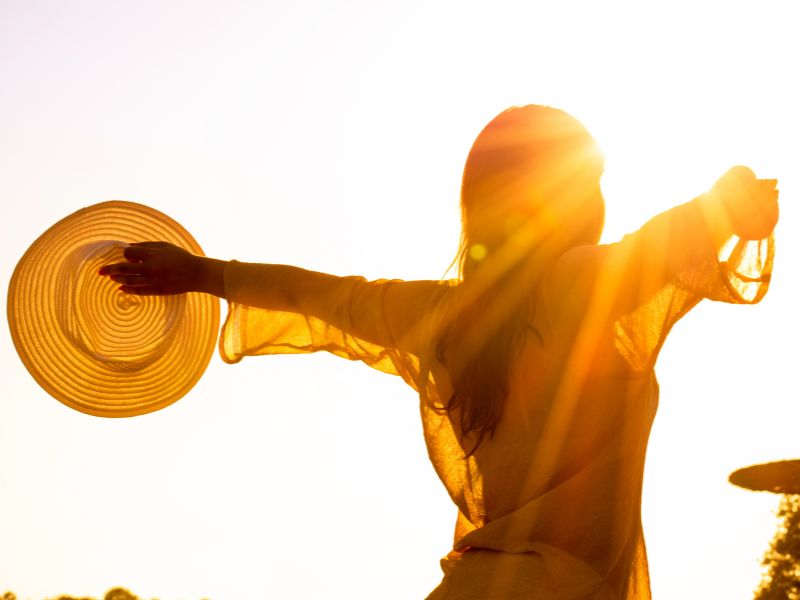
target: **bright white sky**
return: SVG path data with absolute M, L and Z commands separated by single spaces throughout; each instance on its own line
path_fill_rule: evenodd
M 16 262 L 39 233 L 79 207 L 110 199 L 131 199 L 157 208 L 181 222 L 213 257 L 292 264 L 339 274 L 408 278 L 439 278 L 458 245 L 458 180 L 470 144 L 485 122 L 508 105 L 535 102 L 563 107 L 585 122 L 607 155 L 608 242 L 637 227 L 650 216 L 707 189 L 730 165 L 747 163 L 762 177 L 779 177 L 783 203 L 773 288 L 761 305 L 749 308 L 705 302 L 676 327 L 660 358 L 661 402 L 648 457 L 643 511 L 655 599 L 749 599 L 759 579 L 759 559 L 774 531 L 777 497 L 738 490 L 725 482 L 729 471 L 748 464 L 799 456 L 797 376 L 797 265 L 799 89 L 795 82 L 800 39 L 793 1 L 628 3 L 416 1 L 280 2 L 0 0 L 0 275 L 2 298 Z M 441 578 L 437 560 L 449 550 L 455 511 L 426 459 L 414 392 L 397 379 L 330 356 L 252 358 L 230 367 L 215 356 L 203 379 L 185 398 L 161 412 L 131 419 L 105 420 L 73 412 L 45 394 L 25 371 L 5 327 L 0 334 L 0 588 L 33 600 L 62 593 L 98 596 L 115 584 L 161 600 L 280 598 L 422 598 Z

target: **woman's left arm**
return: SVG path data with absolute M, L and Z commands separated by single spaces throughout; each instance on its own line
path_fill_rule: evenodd
M 747 167 L 734 167 L 719 179 L 709 192 L 656 216 L 634 233 L 613 244 L 572 248 L 560 258 L 554 270 L 554 276 L 561 290 L 568 290 L 573 302 L 593 302 L 601 305 L 606 316 L 615 318 L 642 305 L 670 283 L 680 282 L 686 275 L 706 265 L 716 264 L 719 251 L 733 235 L 743 240 L 762 240 L 770 235 L 778 219 L 776 180 L 757 179 Z

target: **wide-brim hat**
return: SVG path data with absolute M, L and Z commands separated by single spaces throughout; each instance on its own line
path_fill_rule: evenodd
M 729 481 L 737 486 L 756 491 L 766 491 L 781 494 L 800 494 L 800 459 L 792 459 L 754 465 L 735 470 L 729 477 Z
M 33 243 L 17 264 L 9 285 L 7 309 L 8 322 L 16 350 L 31 375 L 49 394 L 73 409 L 96 416 L 125 417 L 152 412 L 168 406 L 186 394 L 202 376 L 215 349 L 219 319 L 218 299 L 210 294 L 192 293 L 169 296 L 138 296 L 120 292 L 118 284 L 97 274 L 102 265 L 124 261 L 123 250 L 131 242 L 166 241 L 202 256 L 202 249 L 188 232 L 173 219 L 150 207 L 127 201 L 109 201 L 83 208 L 54 224 Z

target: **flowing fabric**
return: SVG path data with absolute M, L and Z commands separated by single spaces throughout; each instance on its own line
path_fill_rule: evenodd
M 237 363 L 243 356 L 326 351 L 401 377 L 418 392 L 429 459 L 458 510 L 452 549 L 442 561 L 444 578 L 428 599 L 447 600 L 529 598 L 556 599 L 650 599 L 649 579 L 640 512 L 644 463 L 648 438 L 658 401 L 658 386 L 653 370 L 657 355 L 671 327 L 702 298 L 735 303 L 757 303 L 767 290 L 773 255 L 773 237 L 748 241 L 733 237 L 720 248 L 713 246 L 697 200 L 663 213 L 618 243 L 575 249 L 544 270 L 534 291 L 532 332 L 510 370 L 509 393 L 497 431 L 466 460 L 455 417 L 443 409 L 453 390 L 446 367 L 437 359 L 436 344 L 456 305 L 463 283 L 456 281 L 368 281 L 359 277 L 337 277 L 281 265 L 229 263 L 224 274 L 229 311 L 219 344 L 223 360 Z

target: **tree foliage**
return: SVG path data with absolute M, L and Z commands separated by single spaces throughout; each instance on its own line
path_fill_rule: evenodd
M 759 586 L 755 593 L 754 600 L 800 600 L 800 495 L 787 495 L 782 496 L 778 512 L 780 523 L 777 531 L 762 561 L 765 571 Z
M 114 587 L 106 592 L 102 599 L 103 600 L 143 600 L 126 589 L 121 587 Z M 60 595 L 56 597 L 48 600 L 97 600 L 97 599 L 83 596 L 79 597 L 68 595 Z M 1 600 L 18 600 L 17 596 L 12 592 L 8 591 L 0 599 Z
M 140 598 L 126 589 L 121 587 L 114 587 L 106 592 L 102 600 L 141 600 Z M 67 595 L 62 595 L 52 600 L 98 600 L 90 597 L 75 597 Z

